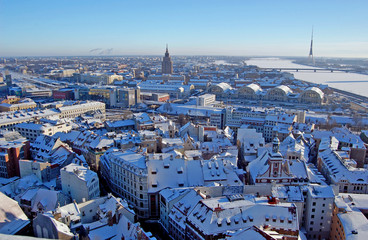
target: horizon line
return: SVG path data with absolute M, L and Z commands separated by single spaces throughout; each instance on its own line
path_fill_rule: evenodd
M 120 54 L 118 55 L 31 55 L 9 56 L 0 56 L 0 58 L 6 59 L 7 58 L 23 58 L 32 57 L 36 58 L 55 57 L 65 58 L 78 57 L 143 57 L 141 56 L 148 57 L 162 57 L 162 55 L 152 54 Z M 178 54 L 180 55 L 172 55 L 170 56 L 174 58 L 177 57 L 234 57 L 255 58 L 270 58 L 274 57 L 281 58 L 308 58 L 308 56 L 304 56 L 276 55 L 205 55 L 207 54 L 201 55 L 184 55 Z M 344 56 L 346 57 L 330 56 L 320 56 L 314 58 L 321 58 L 319 59 L 328 58 L 337 58 L 358 59 L 368 59 L 368 57 L 350 57 Z

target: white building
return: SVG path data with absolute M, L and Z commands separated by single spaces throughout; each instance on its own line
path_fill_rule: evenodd
M 97 174 L 85 167 L 73 163 L 61 169 L 62 192 L 69 195 L 79 203 L 96 198 L 100 196 L 99 184 L 99 180 Z
M 11 130 L 15 128 L 15 125 L 20 124 L 18 123 L 29 122 L 36 120 L 34 119 L 46 118 L 52 116 L 58 116 L 60 112 L 56 109 L 46 109 L 44 110 L 29 111 L 23 110 L 15 113 L 11 113 L 1 114 L 0 117 L 0 128 L 3 129 L 7 129 Z
M 136 209 L 137 214 L 140 218 L 159 217 L 159 192 L 164 189 L 171 188 L 201 186 L 208 184 L 215 184 L 227 186 L 242 186 L 243 184 L 237 174 L 237 168 L 232 161 L 226 158 L 216 160 L 214 159 L 203 161 L 186 161 L 182 155 L 175 152 L 156 154 L 150 154 L 128 151 L 122 152 L 110 150 L 105 153 L 100 160 L 102 174 L 110 183 L 115 194 L 125 197 Z
M 184 85 L 175 83 L 169 84 L 171 83 L 167 83 L 163 84 L 156 81 L 144 81 L 139 84 L 139 85 L 141 92 L 162 93 L 166 93 L 176 98 L 189 96 L 191 91 L 191 90 L 195 89 L 193 85 Z
M 234 232 L 253 226 L 262 226 L 282 234 L 287 239 L 293 239 L 297 240 L 299 236 L 299 226 L 295 204 L 285 203 L 281 203 L 275 204 L 269 201 L 265 198 L 254 198 L 254 196 L 237 194 L 228 196 L 205 199 L 198 202 L 188 215 L 186 221 L 186 239 L 194 240 L 195 239 L 219 239 L 224 238 L 229 231 Z
M 197 101 L 197 105 L 200 106 L 207 106 L 215 102 L 216 98 L 216 95 L 212 94 L 203 94 L 205 95 L 198 96 L 196 100 Z
M 248 125 L 252 128 L 256 128 L 257 132 L 264 133 L 264 131 L 265 119 L 267 115 L 273 113 L 263 109 L 254 108 L 246 107 L 240 107 L 236 108 L 232 107 L 227 107 L 226 110 L 226 126 L 228 126 L 232 128 L 232 129 L 236 129 L 242 126 L 243 125 Z
M 147 175 L 146 156 L 140 153 L 137 153 L 130 151 L 123 152 L 119 151 L 107 151 L 100 159 L 101 172 L 103 176 L 111 185 L 112 191 L 119 196 L 123 197 L 130 203 L 135 206 L 135 209 L 138 217 L 143 218 L 148 218 L 149 214 L 148 197 L 147 193 L 148 189 L 147 182 Z
M 261 133 L 256 132 L 256 129 L 243 128 L 239 128 L 238 130 L 237 139 L 237 143 L 240 148 L 241 157 L 243 162 L 244 166 L 248 165 L 248 163 L 257 158 L 258 150 L 258 149 L 266 147 L 265 146 L 265 141 Z
M 186 196 L 189 192 L 193 191 L 196 192 L 194 190 L 187 188 L 175 188 L 173 189 L 170 188 L 160 191 L 160 219 L 159 221 L 163 228 L 168 232 L 169 232 L 169 224 L 170 218 L 169 216 L 174 205 L 180 200 Z
M 293 114 L 287 114 L 282 111 L 268 111 L 264 109 L 248 108 L 239 108 L 228 107 L 226 110 L 226 126 L 236 129 L 244 125 L 249 125 L 249 127 L 254 128 L 258 131 L 257 132 L 263 133 L 263 138 L 264 136 L 266 142 L 270 142 L 274 137 L 278 137 L 282 140 L 287 136 L 288 136 L 292 129 L 292 124 L 297 121 L 297 116 Z
M 290 132 L 289 136 L 284 139 L 281 143 L 279 148 L 282 155 L 287 159 L 298 159 L 307 162 L 309 161 L 310 147 L 306 140 L 301 136 L 300 136 L 296 138 Z
M 177 197 L 174 205 L 170 209 L 169 215 L 167 220 L 168 224 L 167 230 L 170 235 L 173 239 L 185 239 L 186 231 L 186 220 L 189 215 L 198 202 L 204 198 L 201 194 L 197 193 L 193 188 L 180 195 L 180 198 Z
M 305 206 L 304 219 L 304 226 L 307 232 L 308 239 L 328 239 L 330 234 L 331 222 L 333 208 L 334 198 L 335 198 L 334 193 L 331 187 L 326 185 L 324 186 L 312 185 L 308 187 L 306 201 Z
M 15 126 L 15 130 L 19 132 L 22 136 L 26 137 L 30 142 L 34 142 L 38 136 L 42 135 L 47 135 L 51 136 L 55 134 L 57 132 L 69 132 L 72 128 L 72 126 L 68 123 L 59 122 L 55 124 L 49 123 L 38 124 L 34 123 L 21 123 Z
M 137 224 L 135 224 L 135 214 L 126 201 L 115 197 L 110 194 L 109 195 L 81 203 L 72 203 L 58 208 L 53 211 L 48 211 L 43 213 L 39 213 L 33 222 L 33 230 L 36 237 L 51 239 L 78 239 L 82 238 L 91 239 L 125 239 L 130 240 L 137 239 L 138 234 L 143 239 L 151 240 L 156 240 L 149 231 L 147 233 Z
M 115 80 L 119 81 L 123 80 L 123 76 L 114 74 L 104 73 L 88 73 L 84 74 L 81 74 L 80 76 L 81 82 L 84 82 L 92 84 L 95 83 L 102 83 L 107 85 L 112 84 Z
M 29 160 L 20 160 L 19 163 L 20 175 L 22 178 L 26 176 L 33 175 L 37 176 L 38 178 L 44 182 L 46 182 L 50 180 L 51 174 L 51 164 L 48 162 L 44 162 Z
M 59 117 L 62 118 L 74 118 L 79 116 L 88 112 L 93 112 L 100 111 L 104 116 L 105 112 L 105 103 L 93 101 L 89 102 L 87 102 L 75 105 L 62 107 L 59 108 L 60 113 Z
M 84 103 L 69 106 L 61 107 L 57 109 L 48 109 L 32 111 L 21 110 L 21 111 L 13 113 L 8 113 L 0 114 L 0 129 L 14 129 L 17 124 L 25 122 L 32 122 L 38 119 L 51 117 L 55 118 L 73 118 L 89 112 L 100 112 L 103 118 L 105 118 L 105 104 L 100 102 L 91 101 L 89 102 L 82 102 Z
M 271 142 L 273 138 L 277 137 L 282 140 L 285 139 L 279 136 L 278 137 L 278 133 L 280 128 L 277 128 L 278 125 L 285 126 L 286 128 L 291 126 L 297 120 L 297 116 L 295 115 L 283 113 L 277 113 L 275 114 L 270 114 L 265 117 L 263 135 L 266 141 L 267 142 Z M 287 130 L 286 135 L 285 137 L 289 135 L 289 131 Z
M 258 157 L 248 164 L 247 168 L 249 183 L 252 184 L 269 184 L 273 182 L 277 184 L 290 185 L 307 185 L 311 183 L 316 183 L 320 184 L 323 180 L 317 176 L 317 174 L 313 172 L 304 160 L 297 159 L 293 158 L 286 159 L 279 151 L 279 142 L 277 138 L 274 138 L 272 150 L 271 152 L 269 149 L 261 149 L 258 154 Z
M 351 193 L 368 194 L 368 170 L 364 168 L 358 168 L 356 161 L 350 158 L 348 153 L 343 151 L 337 151 L 330 148 L 319 152 L 317 162 L 318 170 L 324 175 L 327 180 L 328 184 L 335 184 L 339 186 L 339 192 L 344 193 Z

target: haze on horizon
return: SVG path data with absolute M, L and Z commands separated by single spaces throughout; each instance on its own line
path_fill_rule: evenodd
M 107 55 L 162 55 L 168 42 L 171 55 L 195 55 L 262 56 L 308 56 L 312 24 L 314 28 L 314 57 L 335 57 L 368 58 L 368 21 L 366 17 L 367 1 L 359 0 L 352 2 L 327 0 L 323 1 L 292 1 L 288 0 L 275 3 L 274 1 L 251 2 L 238 0 L 226 1 L 215 0 L 211 1 L 206 0 L 200 1 L 191 0 L 185 1 L 124 1 L 112 0 L 104 1 L 92 0 L 88 1 L 58 0 L 53 1 L 41 0 L 16 0 L 12 1 L 0 0 L 0 56 L 84 56 Z

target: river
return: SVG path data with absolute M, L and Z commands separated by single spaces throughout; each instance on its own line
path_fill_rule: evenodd
M 331 87 L 354 93 L 363 96 L 368 97 L 368 75 L 358 74 L 354 73 L 338 72 L 325 72 L 301 71 L 297 72 L 293 71 L 291 72 L 296 79 L 298 79 L 318 84 L 325 84 Z M 308 66 L 300 65 L 294 63 L 290 60 L 275 58 L 252 58 L 245 63 L 248 65 L 255 65 L 262 68 L 311 68 Z

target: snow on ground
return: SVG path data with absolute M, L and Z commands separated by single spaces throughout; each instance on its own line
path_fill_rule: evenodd
M 255 65 L 261 68 L 308 68 L 306 69 L 311 68 L 310 66 L 306 66 L 293 63 L 292 62 L 291 60 L 276 58 L 252 58 L 249 60 L 245 61 L 247 65 Z
M 217 60 L 213 62 L 213 64 L 218 65 L 239 65 L 237 64 L 228 63 L 227 61 L 223 60 Z

